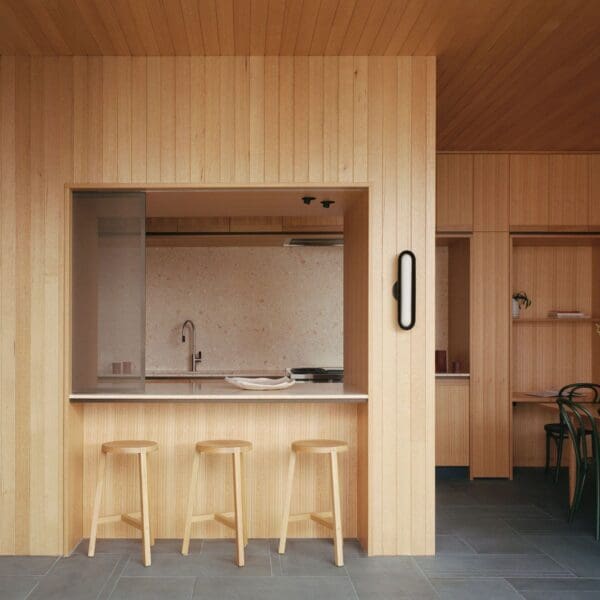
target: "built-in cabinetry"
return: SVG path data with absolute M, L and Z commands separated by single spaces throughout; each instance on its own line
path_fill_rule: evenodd
M 344 228 L 344 218 L 339 216 L 321 217 L 249 216 L 251 217 L 188 217 L 182 218 L 152 217 L 146 218 L 146 230 L 150 233 L 264 233 L 276 232 L 291 233 L 301 232 L 324 233 L 342 233 Z
M 596 335 L 595 321 L 557 322 L 546 320 L 550 308 L 587 310 L 593 317 L 600 316 L 600 308 L 595 304 L 600 295 L 596 242 L 591 243 L 590 232 L 600 231 L 600 155 L 573 153 L 442 153 L 437 156 L 437 235 L 472 234 L 470 248 L 470 430 L 470 472 L 472 477 L 510 477 L 513 447 L 515 465 L 542 464 L 544 452 L 542 419 L 530 404 L 519 402 L 512 420 L 512 392 L 556 387 L 580 377 L 600 380 L 600 336 Z M 518 323 L 511 321 L 511 294 L 521 288 L 532 296 L 534 304 Z M 534 234 L 545 236 L 541 243 Z
M 600 231 L 600 155 L 592 154 L 505 153 L 501 154 L 442 154 L 437 156 L 437 232 L 468 231 Z
M 512 235 L 512 289 L 525 291 L 533 302 L 528 309 L 522 309 L 519 318 L 512 319 L 511 373 L 511 398 L 514 402 L 512 431 L 514 454 L 514 466 L 543 466 L 545 458 L 545 439 L 543 427 L 549 417 L 531 404 L 541 399 L 522 397 L 524 393 L 558 389 L 568 383 L 600 380 L 600 337 L 597 326 L 600 312 L 600 235 Z M 578 310 L 589 316 L 583 319 L 548 319 L 548 313 L 553 310 Z
M 469 438 L 469 377 L 436 378 L 436 466 L 440 467 L 459 466 L 468 466 L 470 449 Z
M 469 385 L 470 347 L 469 336 L 470 322 L 470 236 L 461 234 L 445 235 L 436 238 L 436 350 L 446 353 L 446 373 L 437 372 L 436 377 L 436 466 L 469 466 Z

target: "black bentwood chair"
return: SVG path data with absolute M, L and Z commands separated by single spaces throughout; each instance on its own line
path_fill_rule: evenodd
M 566 427 L 562 422 L 556 423 L 548 423 L 543 426 L 546 434 L 545 463 L 545 476 L 547 476 L 550 465 L 550 444 L 552 440 L 556 447 L 556 463 L 554 469 L 554 475 L 553 479 L 555 484 L 558 483 L 559 476 L 562 460 L 563 443 L 565 438 L 569 435 Z M 563 395 L 568 398 L 571 389 L 581 386 L 593 386 L 594 390 L 594 397 L 593 402 L 597 402 L 599 398 L 598 387 L 593 384 L 570 384 L 560 389 L 559 396 Z
M 596 540 L 600 540 L 600 459 L 600 440 L 595 418 L 591 411 L 596 412 L 600 386 L 593 384 L 571 384 L 561 389 L 557 401 L 560 412 L 560 422 L 564 425 L 573 446 L 576 468 L 576 478 L 574 495 L 570 505 L 568 520 L 570 524 L 574 520 L 575 513 L 579 510 L 587 477 L 590 472 L 594 473 L 596 498 L 596 529 L 595 534 Z M 591 399 L 593 403 L 586 406 L 573 400 L 574 397 L 579 397 L 591 391 L 592 395 Z M 588 449 L 587 436 L 591 436 L 592 451 L 591 456 Z

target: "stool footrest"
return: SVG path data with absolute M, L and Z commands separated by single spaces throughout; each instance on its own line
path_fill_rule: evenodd
M 236 526 L 235 520 L 233 511 L 226 513 L 213 513 L 198 515 L 192 515 L 190 521 L 192 523 L 211 521 L 215 521 L 220 523 L 225 526 L 235 530 Z
M 291 522 L 295 522 L 307 520 L 311 520 L 329 529 L 333 529 L 332 512 L 311 512 L 309 513 L 302 513 L 290 515 L 288 521 Z
M 121 515 L 121 520 L 131 526 L 139 530 L 143 530 L 143 526 L 140 512 L 135 513 L 128 513 Z
M 140 512 L 133 513 L 129 513 L 109 515 L 102 516 L 98 517 L 98 525 L 118 522 L 122 521 L 135 528 L 142 530 L 143 526 Z
M 98 525 L 116 522 L 120 522 L 122 518 L 122 514 L 117 514 L 115 515 L 110 515 L 102 516 L 98 517 Z

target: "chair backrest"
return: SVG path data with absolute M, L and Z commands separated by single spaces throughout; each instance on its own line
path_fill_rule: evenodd
M 588 451 L 586 437 L 586 430 L 591 432 L 593 451 L 593 456 L 600 456 L 600 440 L 594 415 L 584 405 L 576 403 L 569 397 L 558 397 L 557 401 L 560 411 L 560 421 L 566 426 L 575 452 L 575 456 L 578 468 L 583 464 L 587 464 L 588 456 Z
M 586 390 L 591 391 L 591 401 L 595 403 L 600 401 L 600 384 L 588 383 L 573 383 L 565 386 L 559 391 L 558 398 L 567 398 L 571 400 L 578 397 Z

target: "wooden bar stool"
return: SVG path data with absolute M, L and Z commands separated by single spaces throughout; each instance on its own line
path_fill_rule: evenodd
M 145 566 L 151 566 L 151 545 L 154 545 L 154 540 L 151 535 L 149 519 L 148 487 L 147 474 L 147 454 L 154 452 L 158 449 L 158 445 L 155 441 L 139 440 L 111 441 L 103 444 L 99 464 L 96 491 L 93 510 L 88 553 L 88 557 L 93 557 L 95 553 L 97 530 L 99 524 L 122 521 L 142 531 L 143 561 Z M 141 512 L 112 515 L 99 516 L 105 477 L 107 454 L 133 454 L 139 456 Z
M 311 520 L 333 530 L 334 550 L 334 558 L 336 566 L 343 566 L 343 542 L 341 508 L 339 484 L 338 461 L 337 454 L 348 450 L 348 446 L 345 442 L 333 440 L 304 440 L 292 442 L 285 503 L 280 536 L 279 553 L 284 555 L 286 543 L 288 523 L 304 520 Z M 313 512 L 290 515 L 291 499 L 292 495 L 296 456 L 303 453 L 308 454 L 330 454 L 332 502 L 334 509 L 330 512 Z
M 210 440 L 196 443 L 191 478 L 183 542 L 181 553 L 188 556 L 192 523 L 213 520 L 234 530 L 236 534 L 237 565 L 243 567 L 245 563 L 244 548 L 248 542 L 248 518 L 246 506 L 246 501 L 244 467 L 244 454 L 252 450 L 251 442 L 239 440 Z M 212 513 L 194 516 L 193 511 L 196 493 L 199 459 L 202 454 L 231 454 L 233 461 L 234 507 L 234 512 L 222 513 Z

